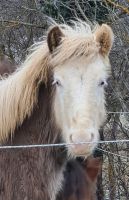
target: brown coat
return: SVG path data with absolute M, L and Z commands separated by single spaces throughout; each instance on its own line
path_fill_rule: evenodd
M 0 74 L 1 76 L 8 75 L 14 72 L 16 68 L 16 67 L 12 61 L 6 56 L 4 55 L 0 55 Z
M 96 191 L 97 177 L 101 169 L 102 165 L 102 161 L 100 157 L 96 158 L 95 158 L 91 156 L 86 160 L 79 158 L 75 160 L 72 160 L 68 161 L 65 172 L 64 173 L 64 183 L 62 189 L 59 193 L 57 197 L 57 200 L 96 200 L 97 198 Z
M 0 200 L 53 200 L 55 196 L 56 190 L 56 180 L 58 183 L 58 179 L 62 178 L 60 174 L 62 174 L 61 172 L 66 159 L 66 151 L 62 148 L 51 147 L 49 148 L 42 148 L 22 149 L 0 150 Z M 61 139 L 60 138 L 60 131 L 55 127 L 54 118 L 50 118 L 52 111 L 52 100 L 53 92 L 49 86 L 47 88 L 42 84 L 39 91 L 38 104 L 35 108 L 30 118 L 25 120 L 21 126 L 15 130 L 14 137 L 11 143 L 11 138 L 7 144 L 10 145 L 34 144 L 53 143 L 59 143 Z M 54 185 L 55 188 L 51 187 Z M 54 180 L 55 184 L 53 184 Z

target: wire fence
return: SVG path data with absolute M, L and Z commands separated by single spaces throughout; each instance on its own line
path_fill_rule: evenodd
M 69 143 L 65 143 L 49 144 L 40 144 L 24 145 L 11 145 L 7 146 L 7 145 L 0 146 L 0 149 L 10 149 L 25 148 L 39 148 L 54 147 L 58 147 L 67 146 L 78 145 L 93 144 L 106 144 L 121 143 L 125 143 L 129 142 L 129 140 L 112 140 L 108 141 L 101 141 L 85 142 Z

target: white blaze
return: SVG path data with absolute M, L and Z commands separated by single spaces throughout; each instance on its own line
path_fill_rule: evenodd
M 97 142 L 99 138 L 99 134 L 98 131 L 100 127 L 103 123 L 105 119 L 105 112 L 104 85 L 106 84 L 106 80 L 108 75 L 107 71 L 107 67 L 104 62 L 104 59 L 100 55 L 96 55 L 90 62 L 87 62 L 87 58 L 83 57 L 77 58 L 67 62 L 61 66 L 54 68 L 54 84 L 56 85 L 55 108 L 55 112 L 56 120 L 58 125 L 62 130 L 63 136 L 64 141 L 68 143 L 75 142 L 75 143 L 80 142 Z M 74 155 L 80 155 L 78 154 L 88 155 L 93 150 L 96 145 L 94 144 L 82 145 L 73 146 L 69 147 L 70 153 Z

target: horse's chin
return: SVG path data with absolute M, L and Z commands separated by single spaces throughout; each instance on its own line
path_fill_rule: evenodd
M 95 150 L 96 145 L 92 146 L 88 145 L 89 146 L 83 146 L 83 149 L 81 144 L 81 147 L 80 145 L 79 145 L 74 145 L 68 148 L 68 153 L 69 157 L 75 158 L 78 157 L 82 157 L 86 158 L 92 154 L 93 154 L 94 148 Z

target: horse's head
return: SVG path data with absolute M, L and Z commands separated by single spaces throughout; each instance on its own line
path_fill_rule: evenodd
M 107 83 L 106 81 L 108 77 L 110 70 L 110 64 L 108 59 L 108 55 L 110 51 L 112 45 L 113 39 L 113 35 L 112 31 L 110 27 L 104 24 L 98 28 L 93 32 L 90 31 L 85 24 L 79 24 L 81 25 L 76 25 L 75 29 L 65 26 L 61 28 L 57 26 L 54 27 L 49 31 L 47 40 L 50 54 L 51 58 L 51 64 L 53 68 L 53 85 L 56 89 L 54 104 L 54 108 L 55 116 L 57 124 L 62 131 L 63 138 L 65 142 L 70 143 L 87 142 L 97 142 L 99 138 L 99 128 L 103 123 L 105 119 L 106 115 L 105 107 L 104 88 Z M 71 155 L 83 155 L 87 156 L 92 152 L 96 145 L 95 143 L 90 144 L 80 145 L 73 145 L 68 147 L 68 150 Z

